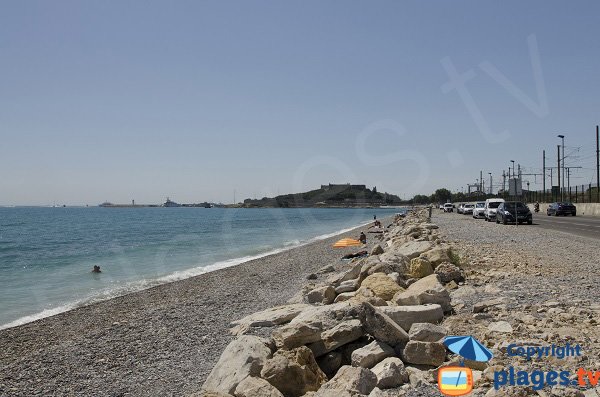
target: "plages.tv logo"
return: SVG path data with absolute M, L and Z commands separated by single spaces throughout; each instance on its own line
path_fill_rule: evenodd
M 443 344 L 452 352 L 458 354 L 461 358 L 459 366 L 449 366 L 440 368 L 438 372 L 438 387 L 441 393 L 448 396 L 460 396 L 468 394 L 473 390 L 473 377 L 472 370 L 464 366 L 464 359 L 486 362 L 493 358 L 493 353 L 484 346 L 472 336 L 449 336 L 444 338 Z

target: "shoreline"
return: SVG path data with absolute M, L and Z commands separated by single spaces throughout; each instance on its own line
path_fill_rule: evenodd
M 283 304 L 301 289 L 308 275 L 329 264 L 341 269 L 344 264 L 339 258 L 360 248 L 334 249 L 330 246 L 341 234 L 356 235 L 364 225 L 330 237 L 239 264 L 188 278 L 164 284 L 78 308 L 11 328 L 0 330 L 0 362 L 5 370 L 0 377 L 0 395 L 27 396 L 40 394 L 146 395 L 150 391 L 155 395 L 183 395 L 198 391 L 223 349 L 233 339 L 228 330 L 230 322 L 261 309 Z M 369 235 L 369 249 L 378 241 Z
M 219 270 L 237 266 L 244 263 L 260 259 L 271 255 L 275 255 L 280 253 L 344 234 L 365 226 L 372 222 L 367 223 L 316 236 L 294 244 L 286 245 L 292 242 L 287 242 L 281 247 L 272 249 L 263 253 L 232 258 L 217 262 L 204 266 L 198 266 L 183 270 L 177 270 L 168 274 L 152 279 L 143 279 L 131 282 L 114 290 L 101 291 L 98 295 L 91 296 L 72 302 L 31 314 L 23 316 L 0 325 L 0 331 L 16 327 L 71 311 L 79 308 L 88 306 L 132 294 L 163 285 L 188 279 Z M 110 296 L 102 298 L 101 296 L 106 294 Z

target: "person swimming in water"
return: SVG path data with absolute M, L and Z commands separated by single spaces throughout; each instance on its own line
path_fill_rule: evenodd
M 96 265 L 94 265 L 93 268 L 94 269 L 90 272 L 95 273 L 101 273 L 100 266 Z

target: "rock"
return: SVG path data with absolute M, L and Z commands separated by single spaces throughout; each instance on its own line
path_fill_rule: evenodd
M 397 284 L 389 277 L 382 273 L 376 273 L 367 277 L 362 281 L 361 286 L 362 287 L 371 289 L 376 296 L 384 300 L 391 300 L 397 292 L 403 289 Z
M 314 273 L 310 273 L 312 274 L 307 275 L 306 279 L 309 280 L 314 280 L 318 278 L 318 275 Z
M 473 313 L 478 313 L 486 311 L 488 308 L 499 305 L 504 304 L 505 301 L 504 298 L 494 298 L 496 299 L 492 299 L 478 302 L 474 304 L 473 309 Z
M 387 315 L 396 323 L 401 326 L 404 330 L 408 331 L 414 323 L 438 323 L 442 321 L 444 314 L 440 305 L 436 304 L 427 304 L 423 305 L 393 306 L 385 306 L 378 309 Z
M 343 356 L 341 353 L 333 351 L 326 354 L 316 359 L 317 362 L 322 371 L 329 377 L 332 377 L 341 366 L 342 364 Z
M 388 251 L 383 254 L 379 255 L 380 262 L 384 263 L 389 265 L 389 271 L 394 271 L 403 274 L 407 271 L 408 266 L 410 259 L 404 255 L 398 253 L 393 251 Z
M 368 302 L 374 306 L 386 306 L 387 302 L 383 299 L 379 297 L 375 296 L 375 294 L 369 288 L 361 287 L 351 299 L 352 303 L 359 304 L 364 302 Z
M 309 292 L 307 296 L 308 303 L 315 303 L 332 304 L 336 296 L 336 290 L 331 286 L 327 285 L 327 286 L 318 287 Z
M 420 386 L 432 383 L 434 380 L 432 376 L 428 371 L 424 371 L 417 368 L 411 366 L 407 366 L 406 371 L 408 372 L 409 376 L 410 385 L 414 388 L 420 387 Z
M 291 325 L 298 323 L 302 323 L 314 325 L 322 330 L 330 329 L 342 321 L 360 318 L 359 317 L 359 311 L 363 310 L 360 305 L 347 302 L 342 302 L 324 306 L 311 306 L 303 311 L 288 324 Z
M 410 259 L 415 258 L 424 253 L 431 250 L 435 246 L 429 241 L 409 241 L 396 248 L 392 251 L 393 253 L 405 256 Z M 431 262 L 428 257 L 424 258 L 427 259 Z M 380 259 L 383 261 L 383 258 Z
M 451 302 L 449 293 L 439 281 L 437 274 L 433 274 L 423 278 L 410 285 L 408 289 L 396 293 L 392 300 L 399 305 L 415 305 L 431 303 L 439 304 L 445 312 L 451 311 L 452 308 L 450 302 Z
M 339 286 L 335 288 L 335 293 L 337 294 L 356 291 L 360 285 L 360 280 L 358 279 L 351 279 L 353 280 L 348 280 L 341 282 Z
M 361 322 L 365 331 L 376 339 L 393 347 L 399 344 L 407 342 L 409 339 L 408 335 L 405 330 L 379 309 L 364 301 L 362 308 L 361 315 Z
M 376 244 L 371 251 L 370 255 L 374 256 L 375 255 L 379 255 L 384 253 L 384 251 L 380 244 Z
M 305 346 L 301 346 L 292 350 L 278 350 L 271 359 L 267 360 L 261 372 L 261 377 L 267 381 L 287 397 L 299 397 L 310 391 L 317 391 L 321 385 L 327 381 L 326 375 L 321 371 L 314 358 L 312 351 Z
M 239 334 L 244 333 L 251 327 L 269 327 L 284 324 L 290 321 L 305 309 L 311 307 L 309 304 L 292 304 L 290 305 L 280 306 L 267 309 L 247 316 L 239 320 L 231 322 L 231 326 L 235 327 L 230 331 L 234 334 Z
M 377 382 L 377 378 L 374 373 L 368 369 L 360 367 L 342 366 L 335 376 L 318 390 L 314 397 L 335 397 L 363 395 L 368 395 L 374 388 Z
M 347 292 L 341 293 L 337 295 L 335 301 L 334 299 L 334 303 L 337 303 L 347 301 L 356 296 L 356 291 L 352 291 L 354 292 Z
M 421 365 L 440 366 L 445 361 L 446 349 L 442 343 L 432 342 L 409 341 L 406 345 L 402 353 L 402 360 L 408 363 Z
M 335 272 L 335 267 L 331 265 L 328 265 L 323 267 L 316 272 L 319 274 L 323 274 L 328 273 Z
M 412 258 L 410 264 L 408 273 L 411 278 L 422 278 L 433 274 L 433 269 L 430 263 L 426 259 L 420 258 Z
M 371 275 L 377 273 L 389 274 L 392 273 L 405 272 L 408 266 L 404 264 L 391 263 L 387 262 L 380 262 L 370 267 L 367 271 L 367 275 Z
M 409 332 L 409 336 L 410 340 L 420 341 L 425 342 L 438 342 L 447 335 L 447 331 L 444 327 L 428 323 L 414 323 L 411 327 Z
M 437 267 L 440 264 L 444 262 L 452 262 L 450 256 L 450 247 L 446 245 L 438 246 L 422 254 L 420 257 L 429 261 L 433 268 Z
M 353 366 L 359 366 L 365 368 L 370 368 L 381 361 L 385 358 L 394 356 L 395 352 L 393 348 L 382 342 L 376 340 L 361 348 L 354 351 L 351 356 L 351 362 Z
M 290 349 L 310 343 L 316 342 L 320 340 L 320 336 L 322 331 L 322 327 L 320 323 L 305 323 L 300 322 L 296 323 L 291 323 L 273 331 L 272 336 L 275 343 L 279 349 L 283 348 Z
M 337 286 L 344 281 L 358 278 L 361 272 L 362 266 L 367 262 L 363 259 L 358 260 L 354 262 L 354 261 L 350 263 L 352 267 L 344 272 L 331 275 L 327 280 L 330 284 Z
M 400 388 L 392 389 L 383 389 L 383 390 L 377 387 L 376 386 L 368 396 L 369 397 L 397 397 L 404 396 L 406 395 L 406 391 Z
M 261 339 L 255 336 L 247 335 L 243 335 L 232 341 L 225 349 L 221 355 L 217 363 L 213 368 L 202 387 L 203 390 L 233 394 L 238 384 L 248 376 L 259 376 L 264 365 L 271 356 L 271 350 L 265 345 Z
M 226 393 L 206 391 L 202 391 L 198 393 L 192 393 L 191 395 L 187 395 L 187 397 L 234 397 L 233 395 Z
M 514 332 L 512 327 L 508 322 L 504 321 L 496 321 L 498 322 L 493 322 L 488 325 L 488 330 L 499 333 L 510 333 Z
M 235 397 L 254 397 L 258 396 L 271 397 L 284 397 L 282 393 L 264 379 L 249 376 L 245 378 L 242 382 L 240 382 L 236 388 L 235 393 Z
M 393 388 L 399 386 L 408 382 L 409 380 L 408 374 L 402 361 L 396 357 L 389 357 L 380 362 L 370 370 L 377 376 L 377 388 L 384 389 Z
M 356 319 L 342 322 L 330 329 L 323 332 L 322 331 L 321 338 L 318 342 L 313 343 L 307 346 L 313 351 L 315 358 L 324 355 L 324 354 L 336 349 L 341 346 L 354 341 L 358 339 L 364 335 L 364 333 L 360 320 Z
M 435 268 L 435 273 L 439 276 L 441 283 L 446 284 L 452 281 L 456 283 L 464 281 L 464 275 L 461 269 L 457 266 L 448 262 L 444 262 L 440 264 Z

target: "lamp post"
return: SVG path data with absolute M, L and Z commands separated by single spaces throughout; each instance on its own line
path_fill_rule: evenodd
M 492 195 L 492 174 L 491 172 L 488 173 L 490 177 L 489 194 Z
M 562 162 L 561 166 L 562 170 L 562 182 L 561 184 L 562 188 L 560 193 L 561 195 L 561 201 L 563 201 L 563 191 L 565 186 L 564 181 L 564 177 L 565 167 L 564 165 L 565 155 L 564 140 L 565 136 L 561 134 L 560 134 L 556 136 L 562 139 Z

